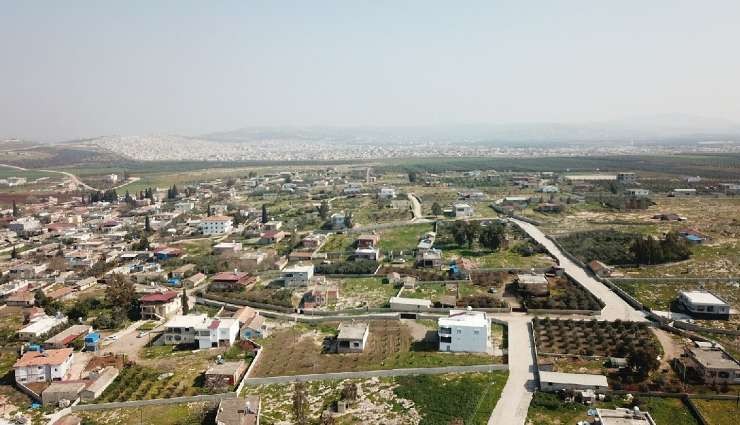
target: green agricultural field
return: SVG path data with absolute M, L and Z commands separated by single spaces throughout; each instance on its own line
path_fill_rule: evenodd
M 693 402 L 710 425 L 734 425 L 738 423 L 738 416 L 740 416 L 740 408 L 735 400 L 703 400 L 695 399 Z
M 415 224 L 387 229 L 380 232 L 380 240 L 379 245 L 381 250 L 385 252 L 390 251 L 398 252 L 399 251 L 410 251 L 415 249 L 422 235 L 433 230 L 433 224 L 423 223 L 425 224 Z
M 446 425 L 460 419 L 466 424 L 477 425 L 485 425 L 500 396 L 508 376 L 508 372 L 493 372 L 469 374 L 433 376 L 428 375 L 404 377 L 400 377 L 396 379 L 398 386 L 394 391 L 397 397 L 413 401 L 416 409 L 422 417 L 418 425 Z

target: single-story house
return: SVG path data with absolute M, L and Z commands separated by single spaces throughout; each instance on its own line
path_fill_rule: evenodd
M 369 335 L 369 325 L 366 323 L 356 323 L 342 322 L 339 326 L 336 341 L 336 349 L 338 353 L 355 353 L 364 351 L 365 346 Z
M 257 281 L 257 278 L 245 272 L 233 271 L 235 272 L 225 272 L 217 273 L 213 278 L 210 288 L 217 291 L 239 291 L 253 284 Z
M 422 299 L 410 298 L 396 297 L 392 297 L 389 302 L 391 310 L 395 311 L 404 312 L 416 312 L 429 310 L 432 306 L 432 302 L 430 300 Z
M 255 315 L 247 322 L 241 327 L 240 332 L 241 339 L 255 339 L 264 338 L 269 336 L 267 324 L 266 326 L 265 321 L 265 317 L 260 315 Z

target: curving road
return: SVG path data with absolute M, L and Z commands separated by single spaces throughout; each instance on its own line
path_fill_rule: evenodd
M 605 303 L 605 307 L 601 311 L 600 318 L 604 320 L 608 320 L 612 321 L 617 319 L 633 321 L 646 321 L 645 315 L 640 311 L 636 310 L 604 284 L 596 280 L 585 270 L 566 257 L 560 249 L 538 228 L 534 225 L 516 219 L 510 218 L 509 220 L 516 224 L 530 236 L 539 243 L 544 246 L 547 251 L 558 260 L 560 265 L 566 273 Z
M 82 187 L 89 190 L 94 191 L 100 190 L 89 185 L 85 183 L 75 175 L 71 173 L 63 171 L 43 169 L 33 170 L 21 167 L 8 164 L 0 164 L 0 166 L 10 168 L 16 169 L 20 171 L 37 171 L 51 173 L 61 174 L 71 179 L 78 187 Z M 138 177 L 132 177 L 125 182 L 111 188 L 111 189 L 116 190 L 141 179 Z
M 500 318 L 508 322 L 508 352 L 509 376 L 500 398 L 488 421 L 488 425 L 525 425 L 529 405 L 536 387 L 535 374 L 536 366 L 528 326 L 531 316 L 511 314 Z M 558 259 L 565 272 L 605 303 L 600 315 L 603 320 L 615 320 L 646 321 L 645 315 L 640 311 L 636 310 L 602 283 L 596 280 L 583 269 L 572 261 L 536 226 L 516 219 L 508 219 L 516 224 L 531 237 L 545 247 L 551 255 Z

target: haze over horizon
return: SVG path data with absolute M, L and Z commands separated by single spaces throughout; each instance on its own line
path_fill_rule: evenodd
M 198 135 L 257 126 L 281 127 L 322 126 L 353 127 L 491 125 L 535 123 L 585 124 L 609 122 L 644 121 L 644 117 L 697 116 L 704 125 L 736 129 L 740 120 L 740 57 L 733 55 L 734 41 L 740 39 L 740 2 L 716 1 L 709 5 L 690 1 L 616 2 L 609 4 L 576 0 L 566 2 L 531 4 L 509 1 L 471 2 L 462 7 L 444 2 L 235 2 L 131 2 L 104 5 L 86 1 L 54 2 L 4 2 L 0 23 L 0 44 L 4 53 L 0 70 L 0 137 L 52 141 L 108 135 L 165 134 Z

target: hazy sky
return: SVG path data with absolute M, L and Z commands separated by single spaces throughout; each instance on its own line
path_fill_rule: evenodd
M 607 1 L 373 1 L 150 1 L 0 1 L 0 136 L 51 140 L 112 134 L 180 133 L 195 134 L 254 125 L 406 125 L 533 122 L 582 122 L 658 113 L 687 113 L 740 121 L 740 1 L 621 0 Z

